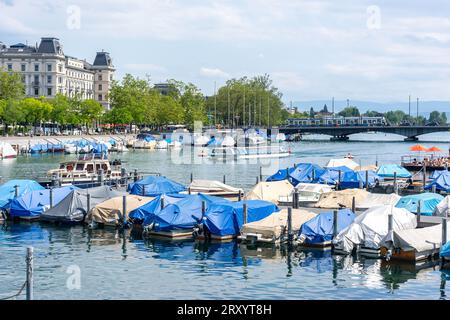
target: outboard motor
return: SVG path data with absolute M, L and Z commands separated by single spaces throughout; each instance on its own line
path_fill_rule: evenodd
M 195 224 L 195 225 L 193 229 L 193 233 L 192 233 L 194 238 L 198 238 L 200 235 L 204 234 L 204 225 L 202 223 L 199 223 Z
M 152 223 L 143 227 L 143 229 L 142 233 L 143 237 L 148 237 L 149 233 L 153 230 L 155 226 L 154 222 L 152 222 Z

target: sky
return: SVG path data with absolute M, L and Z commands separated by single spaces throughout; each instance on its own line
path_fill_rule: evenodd
M 148 75 L 154 84 L 172 78 L 196 84 L 207 95 L 213 94 L 215 81 L 220 87 L 229 78 L 269 74 L 274 84 L 283 94 L 283 102 L 335 98 L 339 100 L 365 100 L 382 102 L 407 101 L 409 95 L 425 100 L 450 100 L 450 0 L 423 1 L 413 0 L 383 1 L 345 0 L 336 1 L 320 0 L 150 0 L 143 1 L 133 0 L 74 0 L 70 1 L 46 0 L 0 0 L 0 40 L 7 45 L 23 42 L 34 45 L 43 36 L 54 36 L 61 40 L 65 54 L 93 61 L 96 52 L 103 50 L 110 52 L 119 78 L 128 73 L 141 77 Z

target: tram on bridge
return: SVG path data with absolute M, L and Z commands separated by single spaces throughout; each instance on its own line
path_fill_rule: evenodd
M 372 116 L 374 117 L 362 116 L 356 117 L 328 116 L 330 117 L 314 118 L 289 118 L 287 121 L 287 126 L 306 127 L 320 126 L 321 127 L 326 126 L 330 126 L 334 127 L 339 126 L 386 126 L 387 124 L 385 117 L 381 116 Z

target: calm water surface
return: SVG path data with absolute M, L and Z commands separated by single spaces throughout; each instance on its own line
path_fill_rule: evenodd
M 439 272 L 439 267 L 430 265 L 421 269 L 409 264 L 397 264 L 355 256 L 341 256 L 319 251 L 301 251 L 289 253 L 272 248 L 250 248 L 234 242 L 222 244 L 205 244 L 192 241 L 177 242 L 133 240 L 128 233 L 124 235 L 112 229 L 98 230 L 89 230 L 80 226 L 65 228 L 37 223 L 26 223 L 14 224 L 6 223 L 0 226 L 0 298 L 16 293 L 25 280 L 25 247 L 32 245 L 35 249 L 35 299 L 445 299 L 450 292 L 446 280 L 450 281 L 450 273 Z M 355 135 L 350 142 L 306 141 L 286 145 L 293 153 L 292 157 L 280 161 L 229 163 L 213 163 L 197 157 L 198 149 L 192 154 L 188 148 L 178 151 L 137 151 L 115 156 L 124 160 L 126 168 L 149 172 L 158 172 L 182 183 L 188 183 L 191 171 L 196 179 L 222 179 L 224 174 L 228 184 L 249 189 L 254 183 L 262 165 L 264 176 L 297 162 L 313 162 L 324 165 L 331 157 L 341 157 L 350 151 L 362 165 L 376 163 L 399 163 L 401 156 L 409 153 L 408 149 L 413 143 L 398 142 L 398 137 L 381 134 Z M 60 161 L 71 159 L 75 156 L 28 156 L 0 162 L 0 175 L 6 180 L 13 178 L 40 178 L 48 170 L 56 167 Z M 425 135 L 422 140 L 431 140 L 440 142 L 420 142 L 427 146 L 435 145 L 447 151 L 450 145 L 450 133 Z M 80 270 L 80 285 L 78 289 L 71 275 Z M 383 142 L 361 140 L 384 140 Z

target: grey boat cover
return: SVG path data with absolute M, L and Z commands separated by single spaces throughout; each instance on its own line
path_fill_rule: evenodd
M 60 202 L 52 208 L 46 211 L 41 215 L 40 219 L 46 221 L 73 222 L 82 222 L 87 213 L 87 195 L 90 194 L 90 208 L 92 208 L 98 204 L 114 197 L 125 195 L 126 192 L 115 190 L 108 186 L 100 186 L 94 188 L 73 190 Z

